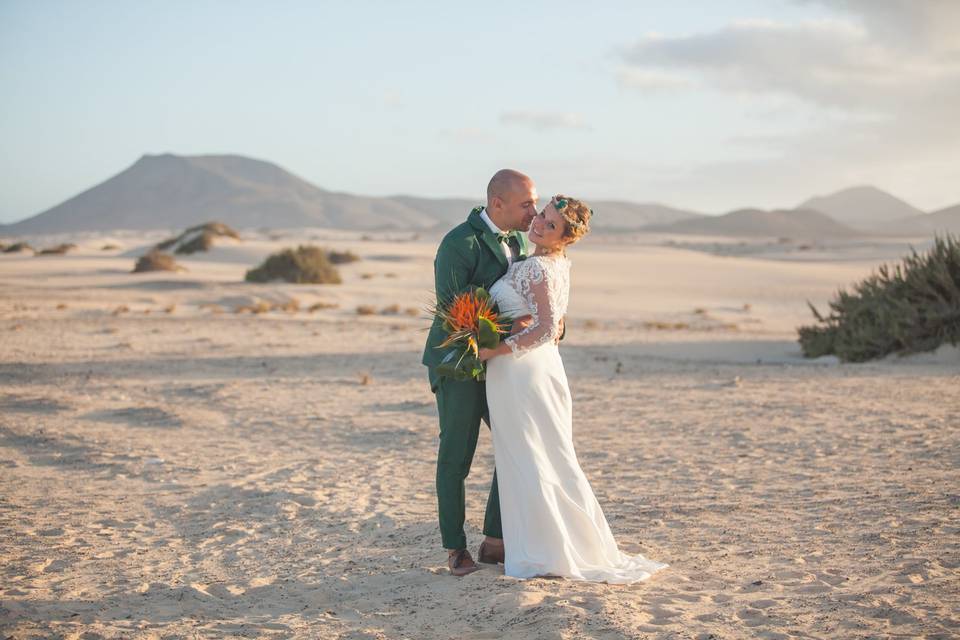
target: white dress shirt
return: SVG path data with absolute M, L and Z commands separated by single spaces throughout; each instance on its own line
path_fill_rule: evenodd
M 504 233 L 490 218 L 485 208 L 480 213 L 481 218 L 494 234 L 498 235 Z M 506 257 L 508 264 L 509 265 L 513 263 L 513 258 L 509 246 L 504 242 L 499 242 L 500 246 Z

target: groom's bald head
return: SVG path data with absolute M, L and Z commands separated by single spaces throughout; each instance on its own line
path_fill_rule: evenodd
M 495 173 L 488 183 L 487 190 L 487 203 L 488 207 L 493 204 L 493 200 L 496 196 L 504 200 L 513 192 L 524 190 L 528 185 L 532 185 L 533 181 L 526 175 L 515 170 L 509 169 L 501 169 Z
M 503 169 L 496 172 L 488 184 L 487 191 L 487 214 L 496 226 L 503 230 L 519 230 L 526 231 L 536 213 L 536 204 L 538 197 L 535 185 L 531 179 L 523 173 L 510 169 Z

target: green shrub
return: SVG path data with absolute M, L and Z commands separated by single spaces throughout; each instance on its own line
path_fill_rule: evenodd
M 915 251 L 893 267 L 882 265 L 877 272 L 853 286 L 852 293 L 841 289 L 829 304 L 830 312 L 825 318 L 808 302 L 818 324 L 798 328 L 799 340 L 805 357 L 814 357 L 832 354 L 845 361 L 858 362 L 881 357 L 893 352 L 905 353 L 932 350 L 944 343 L 957 344 L 960 340 L 960 240 L 948 234 L 943 237 L 937 237 L 931 250 L 921 255 Z
M 339 284 L 341 280 L 339 273 L 329 260 L 325 251 L 318 247 L 307 245 L 302 245 L 295 249 L 285 249 L 281 252 L 270 255 L 260 266 L 247 271 L 245 279 L 250 282 L 262 282 L 281 281 L 297 283 Z

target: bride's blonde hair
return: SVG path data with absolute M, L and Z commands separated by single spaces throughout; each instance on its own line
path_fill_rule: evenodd
M 590 230 L 590 224 L 593 213 L 591 208 L 581 201 L 558 193 L 550 200 L 554 207 L 564 220 L 566 224 L 562 237 L 568 244 L 572 244 L 588 234 Z

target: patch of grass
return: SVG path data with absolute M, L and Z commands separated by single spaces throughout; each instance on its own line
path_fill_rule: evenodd
M 134 266 L 133 273 L 149 272 L 156 271 L 170 271 L 177 272 L 186 270 L 184 267 L 180 266 L 170 254 L 164 253 L 155 249 L 153 249 L 146 254 L 138 259 Z
M 52 247 L 46 248 L 41 250 L 35 254 L 36 256 L 53 255 L 64 255 L 69 251 L 76 248 L 78 245 L 71 243 L 63 243 Z
M 325 251 L 318 247 L 310 245 L 302 245 L 294 249 L 285 249 L 268 257 L 260 266 L 247 271 L 245 278 L 247 282 L 263 282 L 282 281 L 301 284 L 338 284 L 342 282 L 338 270 L 330 262 Z
M 397 315 L 401 312 L 401 308 L 399 304 L 394 303 L 385 307 L 381 309 L 381 315 Z
M 320 301 L 313 304 L 309 306 L 307 310 L 312 313 L 319 310 L 330 309 L 338 308 L 340 306 L 336 303 L 332 303 Z
M 829 304 L 829 313 L 824 316 L 808 302 L 817 324 L 798 328 L 799 342 L 806 357 L 834 355 L 844 361 L 859 362 L 881 357 L 894 352 L 906 353 L 933 350 L 945 343 L 956 345 L 960 342 L 960 239 L 950 234 L 935 237 L 934 246 L 927 253 L 919 254 L 915 251 L 893 266 L 881 265 L 876 273 L 855 284 L 850 292 L 841 289 Z
M 375 307 L 371 305 L 360 305 L 356 307 L 356 313 L 359 315 L 373 315 L 377 313 L 377 311 Z
M 421 310 L 415 307 L 408 307 L 404 309 L 404 313 L 409 316 L 414 317 L 420 316 Z

